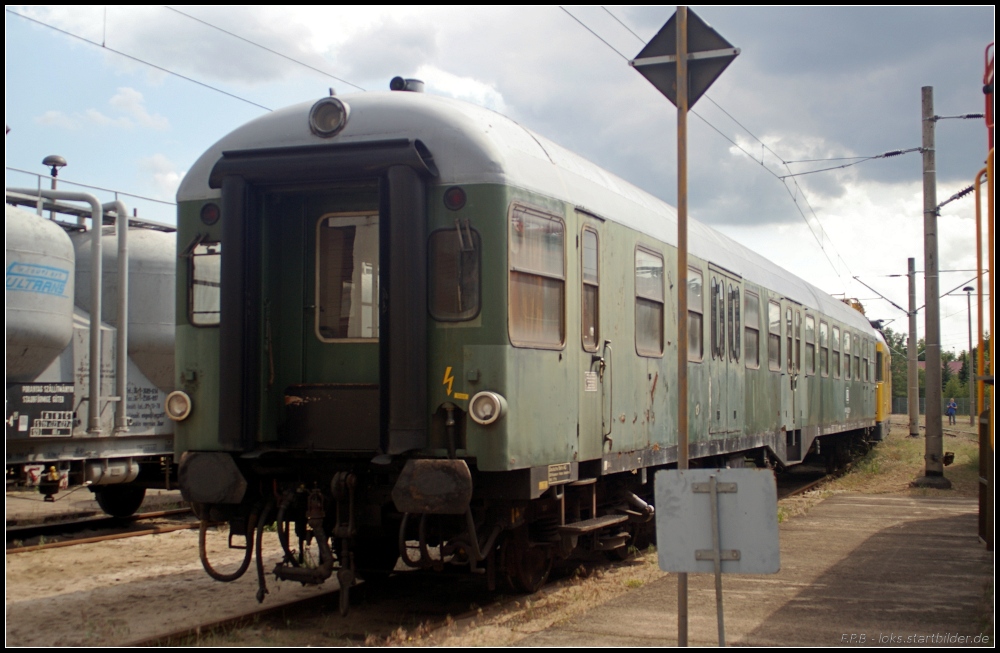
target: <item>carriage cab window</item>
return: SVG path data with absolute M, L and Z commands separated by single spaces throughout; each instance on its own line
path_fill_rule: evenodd
M 551 349 L 561 349 L 565 340 L 565 268 L 564 223 L 560 218 L 528 207 L 514 205 L 510 213 L 509 254 L 509 333 L 512 344 L 518 346 Z
M 324 342 L 343 340 L 366 340 L 379 338 L 379 312 L 378 308 L 379 288 L 379 222 L 377 214 L 354 214 L 350 215 L 325 215 L 317 223 L 315 328 L 317 337 Z
M 190 266 L 189 319 L 193 326 L 217 326 L 220 321 L 221 275 L 221 243 L 203 243 L 196 246 L 191 253 Z
M 461 222 L 457 220 L 454 227 L 435 231 L 430 235 L 428 256 L 429 264 L 429 313 L 438 321 L 454 322 L 474 319 L 480 312 L 480 261 L 481 241 L 479 232 L 472 230 L 468 220 Z

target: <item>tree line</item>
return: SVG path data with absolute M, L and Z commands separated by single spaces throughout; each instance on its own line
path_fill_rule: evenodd
M 953 351 L 941 351 L 942 371 L 941 375 L 942 393 L 945 398 L 965 398 L 969 396 L 969 382 L 970 374 L 975 375 L 978 347 L 973 347 L 971 352 L 963 351 L 956 355 Z M 908 381 L 907 370 L 908 363 L 907 338 L 906 333 L 897 333 L 885 326 L 883 334 L 890 349 L 892 392 L 892 397 L 906 397 Z M 925 397 L 925 369 L 918 369 L 919 395 Z M 917 344 L 917 361 L 924 361 L 925 339 L 919 338 Z M 957 360 L 963 363 L 958 373 L 953 373 L 950 363 Z M 985 358 L 989 359 L 989 350 L 985 349 Z M 985 338 L 987 348 L 989 335 Z

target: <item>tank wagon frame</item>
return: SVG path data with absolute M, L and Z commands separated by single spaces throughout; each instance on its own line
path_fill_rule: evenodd
M 249 567 L 253 530 L 277 520 L 286 559 L 273 571 L 281 579 L 320 583 L 336 570 L 345 598 L 356 573 L 386 572 L 399 560 L 411 567 L 469 566 L 524 592 L 536 590 L 555 559 L 583 551 L 623 552 L 651 536 L 652 471 L 677 462 L 675 370 L 678 345 L 689 347 L 690 458 L 700 466 L 787 466 L 819 453 L 834 465 L 854 446 L 879 438 L 883 425 L 876 416 L 876 344 L 881 338 L 862 314 L 709 228 L 693 222 L 690 231 L 689 343 L 677 343 L 676 215 L 672 207 L 497 113 L 460 102 L 418 93 L 392 92 L 333 97 L 272 112 L 223 137 L 192 166 L 178 193 L 178 235 L 177 332 L 177 447 L 182 491 L 206 520 L 226 519 L 247 541 L 245 565 L 230 577 L 213 569 L 202 551 L 206 571 L 228 581 Z M 290 530 L 320 544 L 320 566 L 307 569 L 289 543 Z
M 173 423 L 165 416 L 163 386 L 173 385 L 172 298 L 174 294 L 173 227 L 130 216 L 121 201 L 102 204 L 92 195 L 71 191 L 6 189 L 7 426 L 6 459 L 8 483 L 37 485 L 50 501 L 57 492 L 72 485 L 89 485 L 105 513 L 117 516 L 131 515 L 141 504 L 147 487 L 170 487 L 177 475 L 173 459 Z M 127 220 L 128 229 L 118 230 L 118 215 Z M 94 231 L 94 214 L 100 229 Z

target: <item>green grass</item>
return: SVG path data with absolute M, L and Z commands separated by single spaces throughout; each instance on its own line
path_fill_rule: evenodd
M 944 476 L 952 482 L 952 490 L 937 490 L 911 487 L 909 483 L 925 474 L 926 441 L 924 437 L 909 438 L 905 423 L 896 423 L 891 433 L 863 457 L 856 462 L 850 472 L 833 483 L 830 489 L 874 493 L 895 493 L 915 495 L 933 495 L 944 492 L 951 496 L 978 496 L 979 459 L 977 434 L 970 432 L 949 430 L 943 437 L 943 451 L 955 453 L 954 463 L 944 469 Z

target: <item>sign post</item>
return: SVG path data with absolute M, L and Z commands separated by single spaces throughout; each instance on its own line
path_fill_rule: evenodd
M 678 469 L 688 469 L 689 446 L 688 429 L 688 387 L 687 378 L 688 356 L 687 191 L 687 114 L 689 109 L 739 53 L 739 49 L 734 47 L 686 6 L 679 6 L 677 11 L 629 64 L 645 77 L 677 107 L 677 166 L 678 256 L 677 260 L 678 294 L 678 445 Z M 687 646 L 687 573 L 678 574 L 678 645 Z

